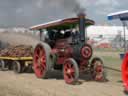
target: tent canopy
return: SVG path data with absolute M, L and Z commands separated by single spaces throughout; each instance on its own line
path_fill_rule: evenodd
M 107 18 L 108 16 L 108 20 L 118 19 L 123 20 L 128 20 L 128 10 L 124 10 L 126 11 L 122 11 L 108 14 Z

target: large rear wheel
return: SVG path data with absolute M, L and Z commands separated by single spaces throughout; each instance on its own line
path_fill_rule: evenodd
M 45 43 L 41 43 L 37 44 L 34 50 L 33 66 L 34 71 L 36 76 L 39 78 L 48 78 L 48 73 L 49 73 L 51 68 L 51 64 L 50 53 L 51 49 L 49 45 Z
M 70 59 L 65 60 L 63 70 L 64 75 L 64 79 L 67 84 L 74 84 L 78 81 L 79 75 L 79 71 L 77 62 L 73 59 L 72 58 L 68 58 Z

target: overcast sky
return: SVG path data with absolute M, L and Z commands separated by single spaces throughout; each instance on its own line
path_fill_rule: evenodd
M 33 25 L 42 23 L 47 22 L 53 20 L 59 19 L 67 17 L 75 16 L 76 10 L 78 11 L 80 5 L 80 8 L 85 9 L 85 11 L 88 17 L 92 19 L 97 23 L 95 24 L 101 24 L 110 23 L 114 24 L 116 22 L 108 22 L 107 19 L 106 15 L 112 12 L 114 12 L 126 10 L 128 9 L 128 0 L 0 0 L 0 27 L 13 27 L 17 26 L 22 27 L 28 27 Z

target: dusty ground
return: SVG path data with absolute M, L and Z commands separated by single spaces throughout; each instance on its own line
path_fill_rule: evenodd
M 123 92 L 123 88 L 121 80 L 121 76 L 120 67 L 121 61 L 118 57 L 118 53 L 114 53 L 102 52 L 102 55 L 101 52 L 95 52 L 94 55 L 101 56 L 103 59 L 104 57 L 105 66 L 112 68 L 112 69 L 107 69 L 108 76 L 107 76 L 109 81 L 107 82 L 101 82 L 103 83 L 92 81 L 87 81 L 85 77 L 83 75 L 82 77 L 79 81 L 81 82 L 81 84 L 75 85 L 66 85 L 64 81 L 61 72 L 53 72 L 52 74 L 52 78 L 44 80 L 42 79 L 37 79 L 35 75 L 30 73 L 26 73 L 18 75 L 13 73 L 14 72 L 8 71 L 4 72 L 0 71 L 0 96 L 125 96 L 125 94 Z M 17 40 L 20 40 L 16 42 L 16 43 L 20 41 L 22 37 L 23 36 L 19 37 L 16 35 Z M 12 35 L 8 35 L 8 40 L 12 38 Z M 111 61 L 108 59 L 112 57 Z M 2 38 L 6 35 L 2 36 L 0 35 Z M 28 40 L 28 38 L 27 38 L 23 40 Z M 15 40 L 10 41 L 13 42 L 15 42 Z M 108 56 L 107 58 L 104 56 Z M 118 59 L 119 61 L 117 61 L 117 57 Z M 114 69 L 118 69 L 116 70 L 112 70 Z M 110 62 L 108 63 L 109 60 Z
M 64 82 L 63 78 L 56 79 L 57 75 L 62 75 L 60 74 L 62 73 L 55 72 L 54 76 L 53 77 L 55 78 L 51 78 L 46 80 L 41 79 L 37 79 L 35 75 L 33 74 L 27 74 L 27 73 L 19 75 L 15 74 L 12 72 L 11 71 L 5 72 L 0 71 L 0 96 L 125 96 L 123 93 L 123 87 L 121 82 L 120 73 L 121 72 L 116 72 L 109 70 L 108 75 L 108 77 L 109 81 L 105 83 L 105 82 L 100 83 L 98 82 L 92 81 L 88 81 L 81 79 L 80 80 L 81 84 L 79 85 L 68 85 Z M 60 77 L 62 76 L 58 76 Z

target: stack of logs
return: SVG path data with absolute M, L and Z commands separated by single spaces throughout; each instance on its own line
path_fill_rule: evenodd
M 11 46 L 2 50 L 0 50 L 0 56 L 7 57 L 31 57 L 32 55 L 32 46 L 20 45 L 16 46 Z

